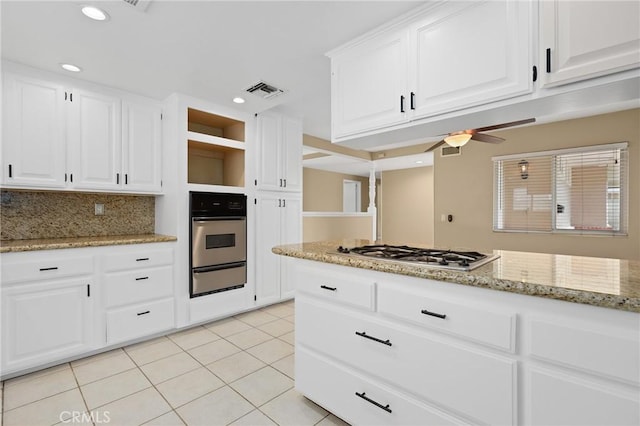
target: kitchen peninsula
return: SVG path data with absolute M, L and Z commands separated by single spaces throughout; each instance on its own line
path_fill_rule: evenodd
M 636 261 L 505 251 L 493 251 L 500 258 L 468 272 L 435 268 L 418 264 L 368 258 L 337 252 L 338 246 L 351 247 L 369 243 L 363 239 L 286 245 L 273 248 L 273 252 L 286 257 L 287 276 L 296 284 L 296 387 L 301 393 L 352 424 L 639 424 L 640 415 L 640 262 Z

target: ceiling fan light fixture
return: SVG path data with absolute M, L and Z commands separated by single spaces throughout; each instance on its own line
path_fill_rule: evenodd
M 460 147 L 464 145 L 472 138 L 472 134 L 468 133 L 457 133 L 459 134 L 448 135 L 448 136 L 444 138 L 444 140 L 449 146 L 456 147 Z

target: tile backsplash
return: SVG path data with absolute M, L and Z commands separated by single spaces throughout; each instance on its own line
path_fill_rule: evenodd
M 89 193 L 18 191 L 2 190 L 0 201 L 0 240 L 11 240 L 118 235 L 150 234 L 155 232 L 155 197 Z M 104 204 L 104 215 L 95 215 L 95 203 Z

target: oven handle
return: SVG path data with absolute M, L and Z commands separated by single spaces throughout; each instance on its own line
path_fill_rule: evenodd
M 193 216 L 192 221 L 197 223 L 204 222 L 216 221 L 225 220 L 246 220 L 246 216 L 227 216 L 225 217 L 194 217 Z
M 220 265 L 207 266 L 203 267 L 193 268 L 193 274 L 205 273 L 227 269 L 237 268 L 246 266 L 246 262 L 237 262 Z

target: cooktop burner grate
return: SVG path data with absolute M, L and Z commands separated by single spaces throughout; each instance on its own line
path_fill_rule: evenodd
M 412 247 L 404 245 L 395 245 L 380 244 L 376 245 L 368 245 L 352 248 L 338 247 L 338 252 L 345 254 L 352 254 L 389 260 L 408 262 L 424 263 L 443 268 L 462 270 L 470 270 L 489 262 L 497 258 L 497 256 L 492 256 L 473 251 L 455 251 Z

